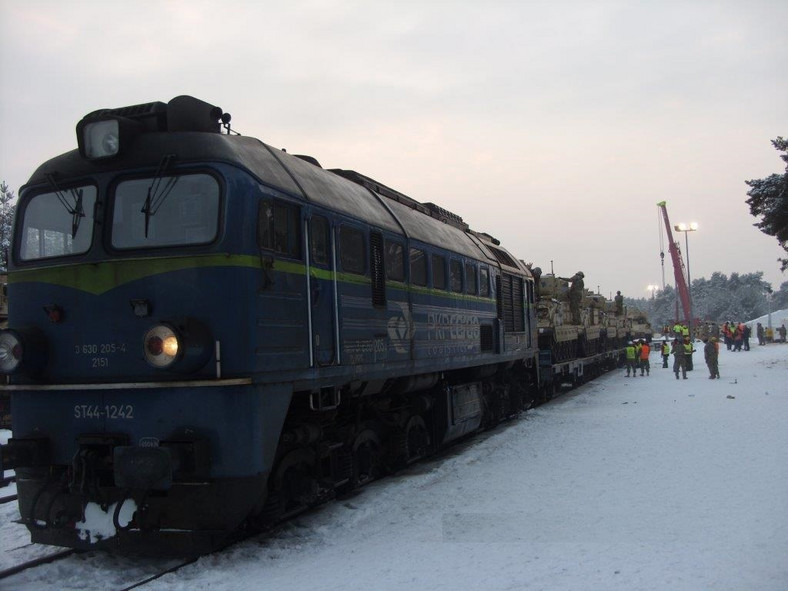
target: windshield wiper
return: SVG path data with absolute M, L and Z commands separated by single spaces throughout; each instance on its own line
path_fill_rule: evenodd
M 77 233 L 81 220 L 85 215 L 83 207 L 83 189 L 69 189 L 74 202 L 73 206 L 70 204 L 67 197 L 57 184 L 52 174 L 45 174 L 46 178 L 53 189 L 54 193 L 58 200 L 64 207 L 68 213 L 72 215 L 72 232 L 71 236 L 73 241 Z
M 150 218 L 155 215 L 163 203 L 169 195 L 179 179 L 179 177 L 174 176 L 169 178 L 166 182 L 162 184 L 163 175 L 174 158 L 174 154 L 169 154 L 164 156 L 160 162 L 152 181 L 147 191 L 146 199 L 141 212 L 145 214 L 145 238 L 148 238 Z

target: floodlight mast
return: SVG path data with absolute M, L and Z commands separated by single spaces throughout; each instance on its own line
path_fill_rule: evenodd
M 666 207 L 666 200 L 656 204 L 662 211 L 669 244 L 669 250 L 672 259 L 677 291 L 688 327 L 693 328 L 689 290 L 686 275 L 686 271 L 678 242 L 674 241 L 670 223 Z M 676 319 L 678 321 L 678 312 Z

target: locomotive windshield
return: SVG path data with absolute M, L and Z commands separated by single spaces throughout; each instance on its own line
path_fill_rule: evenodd
M 219 211 L 220 190 L 217 180 L 208 174 L 188 174 L 161 177 L 141 178 L 120 182 L 115 189 L 111 241 L 113 247 L 119 249 L 131 249 L 183 245 L 205 244 L 213 241 L 217 235 Z
M 40 194 L 31 198 L 24 208 L 20 249 L 20 259 L 27 261 L 85 253 L 90 248 L 93 234 L 93 215 L 97 192 L 95 186 L 83 186 Z

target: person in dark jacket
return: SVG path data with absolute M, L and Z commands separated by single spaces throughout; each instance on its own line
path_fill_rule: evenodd
M 679 379 L 679 372 L 681 371 L 683 379 L 688 379 L 686 374 L 687 370 L 684 344 L 678 339 L 678 338 L 673 341 L 671 353 L 674 355 L 674 359 L 673 370 L 677 379 Z
M 710 373 L 709 379 L 719 378 L 718 357 L 718 351 L 715 337 L 712 337 L 705 341 L 704 350 L 704 355 L 706 363 Z

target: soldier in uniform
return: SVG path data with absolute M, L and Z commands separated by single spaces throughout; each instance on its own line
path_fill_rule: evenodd
M 674 339 L 671 352 L 674 356 L 673 370 L 678 381 L 679 377 L 679 373 L 681 372 L 683 379 L 687 379 L 686 374 L 687 370 L 684 345 L 678 338 Z
M 615 316 L 619 316 L 623 315 L 624 299 L 620 291 L 617 291 L 617 294 L 614 299 L 615 307 Z
M 581 300 L 584 292 L 584 273 L 580 271 L 570 278 L 559 278 L 572 283 L 571 284 L 568 295 L 570 311 L 572 316 L 572 320 L 573 324 L 581 324 L 580 307 Z
M 706 341 L 704 348 L 704 355 L 706 363 L 710 373 L 709 379 L 719 378 L 718 357 L 718 353 L 716 345 L 716 337 L 712 337 Z

